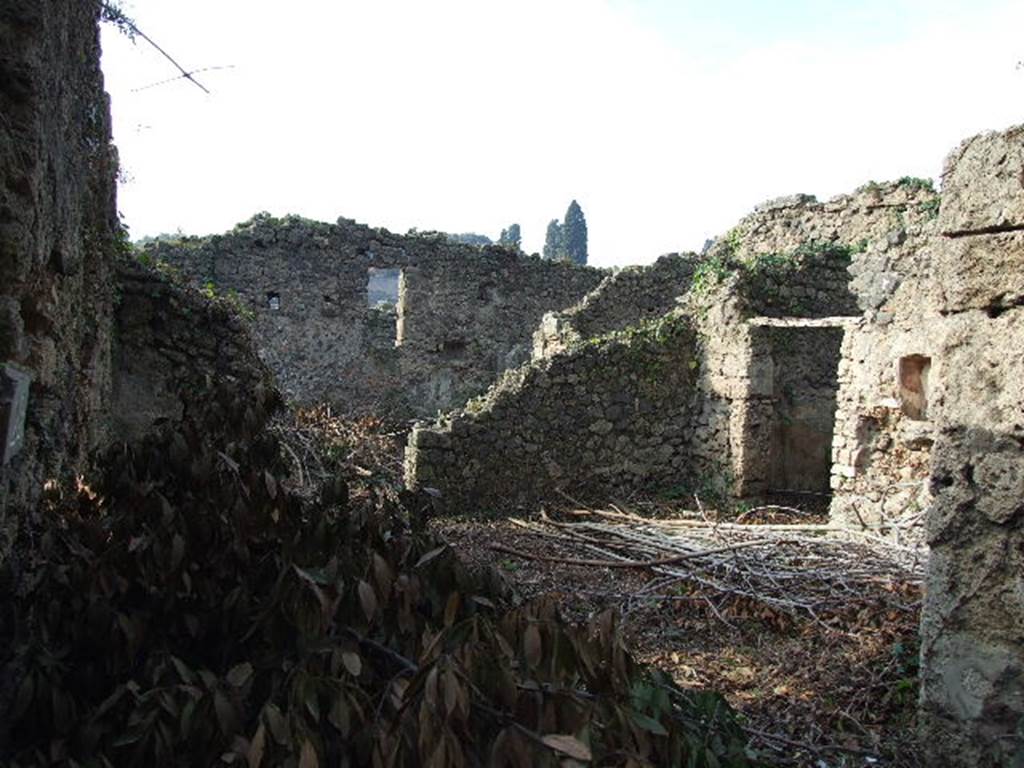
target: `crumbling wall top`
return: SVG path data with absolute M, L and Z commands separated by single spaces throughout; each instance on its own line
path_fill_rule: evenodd
M 573 304 L 605 278 L 605 271 L 569 263 L 544 261 L 501 246 L 475 246 L 454 242 L 438 232 L 397 235 L 342 219 L 333 225 L 292 216 L 279 219 L 261 213 L 224 235 L 149 244 L 142 257 L 174 266 L 200 287 L 217 294 L 232 294 L 252 317 L 260 354 L 274 371 L 286 396 L 296 403 L 330 402 L 348 412 L 384 412 L 396 417 L 427 416 L 456 406 L 484 390 L 501 372 L 530 358 L 530 337 L 545 312 Z M 380 269 L 395 272 L 395 293 L 383 310 L 370 298 L 370 283 Z
M 944 235 L 955 236 L 970 233 L 990 233 L 1024 228 L 1024 124 L 1001 132 L 988 132 L 967 139 L 947 157 L 942 176 L 942 209 L 939 216 L 939 228 Z

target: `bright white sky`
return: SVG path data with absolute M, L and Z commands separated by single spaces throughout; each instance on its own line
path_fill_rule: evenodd
M 527 251 L 540 251 L 548 220 L 562 217 L 571 198 L 579 200 L 589 224 L 591 263 L 601 266 L 648 262 L 668 250 L 698 250 L 764 199 L 801 191 L 827 198 L 873 179 L 939 175 L 945 154 L 967 135 L 1024 121 L 1024 72 L 1014 66 L 1024 55 L 1024 4 L 1018 0 L 294 0 L 129 0 L 123 5 L 140 27 L 189 69 L 230 64 L 234 68 L 196 75 L 213 93 L 211 97 L 185 81 L 134 91 L 177 74 L 153 49 L 104 29 L 104 67 L 113 103 L 115 134 L 126 176 L 118 202 L 134 238 L 181 229 L 190 234 L 221 232 L 261 210 L 332 221 L 340 215 L 404 234 L 411 227 L 497 236 L 501 228 L 518 221 Z

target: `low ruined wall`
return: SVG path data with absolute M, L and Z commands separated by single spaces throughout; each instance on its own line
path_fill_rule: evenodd
M 480 248 L 450 242 L 442 236 L 400 236 L 342 219 L 333 225 L 289 217 L 281 220 L 259 215 L 226 235 L 148 245 L 143 258 L 168 264 L 211 293 L 231 297 L 251 316 L 260 354 L 274 372 L 286 397 L 298 403 L 333 402 L 351 411 L 381 410 L 394 414 L 427 416 L 459 405 L 487 388 L 501 372 L 529 358 L 531 334 L 545 312 L 573 304 L 600 283 L 606 273 L 592 268 L 542 261 L 499 247 Z M 367 299 L 369 269 L 401 270 L 401 288 L 393 314 L 369 306 Z
M 929 759 L 933 765 L 1008 766 L 1024 754 L 1024 527 L 1024 299 L 1024 126 L 999 134 L 984 134 L 966 141 L 949 157 L 943 177 L 944 199 L 938 222 L 944 238 L 935 244 L 936 279 L 922 287 L 934 309 L 945 321 L 934 351 L 942 366 L 938 376 L 933 376 L 935 439 L 931 476 L 934 502 L 926 520 L 931 551 L 922 626 L 922 722 Z
M 106 397 L 110 389 L 111 266 L 115 253 L 116 209 L 114 204 L 116 159 L 110 143 L 108 100 L 103 90 L 97 24 L 99 2 L 6 2 L 0 9 L 0 259 L 0 363 L 14 363 L 31 378 L 22 448 L 0 471 L 0 561 L 4 560 L 13 510 L 33 505 L 47 480 L 65 478 L 84 469 L 89 452 L 103 438 Z
M 622 330 L 639 323 L 661 317 L 678 306 L 677 300 L 689 290 L 698 256 L 669 254 L 660 257 L 652 265 L 626 267 L 608 277 L 579 303 L 566 310 L 546 314 L 534 336 L 533 358 L 539 358 L 553 354 L 581 341 Z
M 554 496 L 560 491 L 582 497 L 675 485 L 687 466 L 692 404 L 698 361 L 696 335 L 686 317 L 675 316 L 578 346 L 567 352 L 532 363 L 510 372 L 483 397 L 436 424 L 414 429 L 406 453 L 406 477 L 410 487 L 438 489 L 442 505 L 451 512 L 482 513 L 523 505 Z
M 124 442 L 143 437 L 158 420 L 178 421 L 195 405 L 207 406 L 203 397 L 214 385 L 235 388 L 259 412 L 267 412 L 277 399 L 271 372 L 257 357 L 248 328 L 227 302 L 208 299 L 190 287 L 176 284 L 155 270 L 125 261 L 118 265 L 118 297 L 114 320 L 111 437 Z

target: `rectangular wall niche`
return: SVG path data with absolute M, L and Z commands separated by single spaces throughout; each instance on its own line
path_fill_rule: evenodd
M 901 357 L 898 363 L 898 375 L 899 397 L 902 411 L 906 417 L 912 420 L 927 420 L 927 402 L 928 384 L 931 362 L 930 357 L 917 354 Z
M 371 268 L 367 270 L 366 299 L 368 311 L 366 325 L 366 342 L 369 347 L 378 349 L 391 348 L 400 344 L 399 329 L 399 311 L 400 285 L 402 281 L 402 270 L 397 268 Z
M 838 371 L 843 330 L 836 327 L 797 327 L 771 327 L 769 334 L 773 373 L 769 490 L 776 493 L 795 492 L 829 493 L 830 489 L 831 455 L 837 405 Z

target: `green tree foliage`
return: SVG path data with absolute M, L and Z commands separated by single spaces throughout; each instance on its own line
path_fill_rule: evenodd
M 277 432 L 262 428 L 270 401 L 229 381 L 212 388 L 203 377 L 195 377 L 196 401 L 181 424 L 165 423 L 141 442 L 113 447 L 100 461 L 102 472 L 64 493 L 50 491 L 43 509 L 19 517 L 18 564 L 0 568 L 0 583 L 19 585 L 6 595 L 0 641 L 0 679 L 14 695 L 0 697 L 0 718 L 12 737 L 0 746 L 0 764 L 11 766 L 289 766 L 491 766 L 556 768 L 560 765 L 746 766 L 745 738 L 729 706 L 718 695 L 683 691 L 665 674 L 638 665 L 624 648 L 610 611 L 579 628 L 566 625 L 551 602 L 512 608 L 492 577 L 464 569 L 450 548 L 427 533 L 422 521 L 431 499 L 393 486 L 379 473 L 332 465 L 317 490 L 295 484 Z M 350 456 L 348 445 L 323 454 Z
M 497 244 L 521 250 L 521 229 L 519 223 L 513 223 L 507 228 L 502 230 Z
M 557 219 L 552 219 L 547 226 L 545 242 L 543 249 L 543 258 L 552 261 L 564 259 L 563 238 L 563 231 L 562 226 Z
M 581 208 L 575 199 L 570 203 L 565 216 L 563 227 L 563 247 L 566 258 L 574 263 L 583 265 L 587 263 L 588 258 L 587 245 L 587 228 L 586 221 Z
M 117 28 L 120 32 L 134 41 L 137 31 L 134 21 L 129 17 L 120 6 L 120 3 L 112 1 L 101 3 L 100 18 L 102 22 L 111 24 Z

